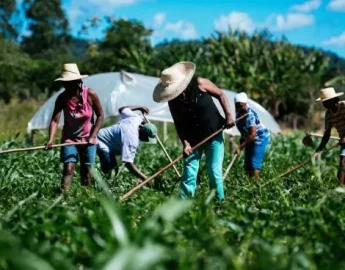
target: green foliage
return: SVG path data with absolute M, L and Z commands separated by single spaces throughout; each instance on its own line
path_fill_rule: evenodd
M 321 161 L 315 162 L 309 167 L 300 169 L 282 180 L 277 178 L 279 174 L 311 156 L 313 150 L 301 144 L 302 135 L 297 134 L 290 136 L 276 136 L 266 157 L 261 181 L 254 183 L 245 177 L 243 169 L 243 155 L 234 165 L 225 181 L 226 200 L 220 205 L 220 213 L 215 213 L 214 193 L 209 191 L 206 172 L 202 171 L 196 199 L 184 201 L 175 199 L 176 190 L 170 197 L 171 188 L 177 180 L 174 170 L 170 169 L 124 203 L 118 203 L 119 196 L 135 186 L 139 181 L 126 171 L 122 171 L 116 178 L 104 179 L 97 165 L 93 173 L 94 185 L 92 189 L 83 188 L 78 184 L 79 177 L 76 173 L 70 193 L 66 196 L 54 193 L 61 176 L 58 150 L 13 154 L 0 157 L 0 269 L 21 269 L 23 265 L 30 269 L 226 269 L 341 269 L 345 267 L 344 252 L 345 219 L 344 188 L 338 187 L 336 172 L 338 164 L 338 150 L 324 155 Z M 151 175 L 168 162 L 158 145 L 144 145 L 139 153 L 136 162 L 147 175 Z M 22 142 L 13 140 L 2 143 L 1 148 L 23 146 Z M 180 154 L 181 149 L 175 145 L 168 145 L 168 150 L 173 158 Z M 227 153 L 224 167 L 231 158 Z M 182 164 L 178 163 L 179 171 Z
M 151 59 L 152 49 L 149 40 L 152 30 L 146 29 L 141 22 L 130 20 L 118 19 L 120 20 L 109 20 L 110 25 L 107 29 L 105 37 L 99 44 L 93 44 L 89 53 L 89 59 L 86 60 L 84 64 L 89 73 L 110 72 L 115 72 L 123 69 L 131 72 L 146 73 Z
M 24 50 L 32 56 L 39 57 L 44 57 L 50 59 L 56 58 L 56 54 L 63 54 L 69 52 L 71 43 L 71 38 L 68 32 L 68 22 L 61 5 L 61 0 L 52 0 L 48 1 L 42 0 L 24 0 L 24 6 L 26 13 L 26 17 L 29 21 L 29 30 L 31 33 L 29 36 L 25 37 L 22 43 Z
M 17 96 L 26 97 L 30 95 L 29 85 L 27 84 L 28 80 L 28 75 L 30 68 L 32 62 L 29 56 L 21 51 L 19 46 L 1 37 L 0 38 L 0 96 L 5 102 L 9 102 L 12 97 Z
M 66 16 L 61 6 L 61 0 L 26 0 L 22 1 L 29 27 L 29 33 L 21 42 L 21 47 L 26 53 L 20 50 L 15 41 L 16 36 L 7 26 L 13 26 L 15 31 L 16 4 L 14 0 L 7 0 L 0 3 L 0 32 L 6 39 L 0 38 L 0 49 L 3 54 L 0 58 L 0 70 L 4 71 L 0 76 L 0 98 L 9 103 L 12 97 L 27 98 L 45 98 L 60 88 L 60 84 L 54 83 L 54 79 L 60 74 L 62 63 L 77 62 L 82 73 L 93 74 L 104 72 L 117 72 L 121 70 L 160 77 L 161 70 L 179 61 L 194 61 L 197 65 L 197 75 L 209 78 L 221 88 L 237 91 L 244 91 L 270 111 L 277 120 L 294 127 L 308 126 L 311 130 L 316 110 L 313 104 L 322 85 L 335 84 L 333 78 L 344 73 L 344 61 L 334 55 L 311 48 L 296 46 L 288 42 L 284 37 L 275 39 L 267 32 L 257 32 L 250 35 L 243 32 L 229 30 L 226 34 L 215 32 L 212 36 L 196 41 L 184 41 L 175 40 L 157 45 L 153 47 L 151 43 L 152 31 L 136 20 L 115 19 L 111 17 L 106 18 L 105 35 L 99 40 L 71 38 Z M 87 19 L 79 34 L 87 37 L 89 29 L 97 29 L 102 25 L 99 18 L 94 17 Z M 343 82 L 340 78 L 336 84 L 336 88 Z
M 18 21 L 14 20 L 16 19 L 17 12 L 16 7 L 16 0 L 4 0 L 0 1 L 0 37 L 2 38 L 6 38 L 12 40 L 16 39 L 18 35 L 17 26 L 18 28 Z

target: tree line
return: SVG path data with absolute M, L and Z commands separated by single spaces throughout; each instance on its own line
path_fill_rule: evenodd
M 100 18 L 89 18 L 80 30 L 80 37 L 71 36 L 68 20 L 59 0 L 23 0 L 20 7 L 14 0 L 1 0 L 0 5 L 0 99 L 9 103 L 13 98 L 26 99 L 46 98 L 61 87 L 53 80 L 60 75 L 62 62 L 76 62 L 83 73 L 93 74 L 124 70 L 158 77 L 162 69 L 179 61 L 189 60 L 197 63 L 197 75 L 207 77 L 222 88 L 240 92 L 244 91 L 270 111 L 277 120 L 286 121 L 292 120 L 302 125 L 309 123 L 315 111 L 314 100 L 318 95 L 320 88 L 331 81 L 336 87 L 341 87 L 342 80 L 330 80 L 345 73 L 345 60 L 331 53 L 312 48 L 297 46 L 289 42 L 285 37 L 275 38 L 267 31 L 257 32 L 251 35 L 230 29 L 227 33 L 214 32 L 211 36 L 199 40 L 185 41 L 176 40 L 166 41 L 154 46 L 151 44 L 152 30 L 145 27 L 140 21 L 119 19 L 104 17 L 107 27 L 104 37 L 99 40 L 91 40 L 88 36 L 89 28 L 98 28 Z M 24 36 L 21 34 L 24 21 L 28 24 L 28 30 Z

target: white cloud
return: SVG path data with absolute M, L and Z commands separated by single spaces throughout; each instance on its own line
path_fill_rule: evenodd
M 341 35 L 334 37 L 330 38 L 330 39 L 323 42 L 324 45 L 331 45 L 339 47 L 344 47 L 345 45 L 345 30 Z
M 328 6 L 328 9 L 335 11 L 345 12 L 345 0 L 331 0 L 331 1 Z
M 268 19 L 266 24 L 268 24 L 272 31 L 287 31 L 301 28 L 312 25 L 314 24 L 315 20 L 314 16 L 309 14 L 295 13 L 289 13 L 285 16 L 280 14 L 278 15 L 273 15 Z
M 321 5 L 321 0 L 309 0 L 311 1 L 303 2 L 305 3 L 295 5 L 291 7 L 291 10 L 298 12 L 310 12 L 318 9 Z
M 166 13 L 160 12 L 161 13 L 156 13 L 153 18 L 153 27 L 156 28 L 160 28 L 162 26 L 166 19 Z
M 222 15 L 217 19 L 214 22 L 214 27 L 217 31 L 226 32 L 228 31 L 230 26 L 233 30 L 234 29 L 242 31 L 251 32 L 254 30 L 254 23 L 251 17 L 246 13 L 238 12 L 234 11 L 227 15 Z
M 192 39 L 197 38 L 198 34 L 196 29 L 194 25 L 192 23 L 185 21 L 181 20 L 174 23 L 170 22 L 169 22 L 164 26 L 160 34 L 158 35 L 162 36 L 168 33 L 176 34 L 179 38 L 186 39 Z
M 72 23 L 76 21 L 83 13 L 81 9 L 77 7 L 73 7 L 69 9 L 68 8 L 67 14 L 69 18 L 69 19 Z

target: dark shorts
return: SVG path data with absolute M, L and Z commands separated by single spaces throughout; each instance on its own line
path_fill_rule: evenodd
M 67 146 L 63 146 L 61 149 L 61 162 L 64 163 L 77 163 L 80 158 L 80 163 L 83 164 L 90 165 L 94 165 L 95 163 L 96 149 L 96 145 L 88 144 L 90 145 L 73 146 L 75 145 Z
M 259 142 L 254 142 L 246 147 L 245 150 L 245 170 L 260 170 L 262 167 L 263 160 L 270 141 L 270 137 L 268 137 Z

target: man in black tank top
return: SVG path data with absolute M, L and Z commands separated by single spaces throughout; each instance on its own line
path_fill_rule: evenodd
M 219 200 L 224 199 L 224 192 L 222 174 L 222 166 L 224 155 L 224 140 L 222 132 L 217 136 L 193 152 L 191 148 L 224 126 L 227 128 L 234 126 L 234 122 L 231 113 L 229 103 L 226 96 L 223 91 L 207 79 L 194 76 L 195 72 L 195 65 L 191 62 L 180 62 L 165 70 L 162 73 L 161 79 L 154 91 L 153 96 L 154 101 L 162 103 L 168 102 L 177 133 L 184 147 L 184 168 L 181 180 L 181 187 L 180 198 L 193 197 L 195 193 L 200 160 L 204 151 L 206 155 L 206 166 L 209 177 L 209 184 L 211 189 L 215 189 Z M 213 101 L 212 96 L 218 99 L 224 111 L 225 119 L 222 117 Z

